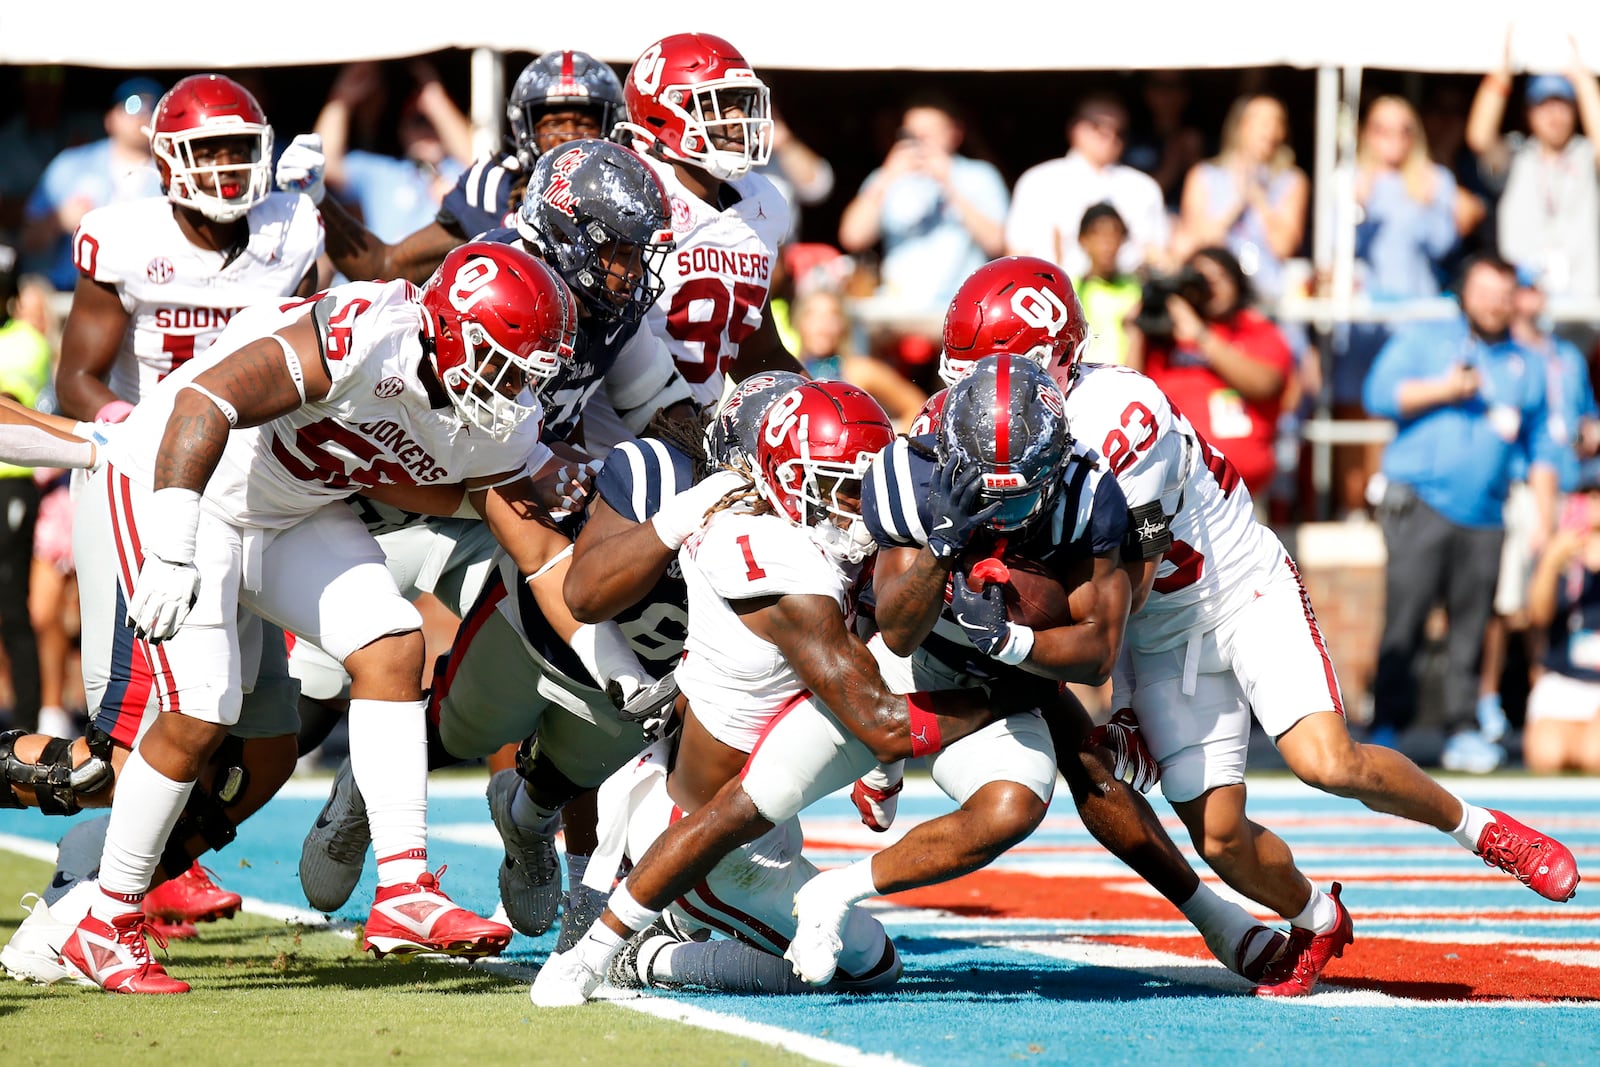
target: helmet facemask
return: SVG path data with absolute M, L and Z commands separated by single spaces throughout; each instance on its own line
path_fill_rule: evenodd
M 632 241 L 599 219 L 591 217 L 578 224 L 576 241 L 565 240 L 562 234 L 554 243 L 561 274 L 592 313 L 605 322 L 637 323 L 666 289 L 662 271 L 674 246 L 671 230 L 657 231 L 645 245 Z
M 210 220 L 226 223 L 242 218 L 251 208 L 265 200 L 272 191 L 272 156 L 273 134 L 269 125 L 248 122 L 229 116 L 198 128 L 170 133 L 151 133 L 152 154 L 162 163 L 166 172 L 168 198 L 174 203 L 196 210 Z M 215 156 L 205 150 L 209 141 L 246 141 L 245 162 L 210 163 Z
M 665 154 L 702 168 L 721 182 L 736 179 L 771 160 L 774 124 L 771 118 L 769 89 L 749 69 L 733 70 L 727 77 L 694 85 L 666 86 L 659 91 L 659 103 L 679 119 L 684 129 L 675 151 L 664 144 L 660 145 Z M 656 133 L 630 122 L 618 125 L 633 135 L 642 135 L 646 143 L 659 143 Z M 724 117 L 736 111 L 740 117 Z
M 461 324 L 462 340 L 465 356 L 461 364 L 444 371 L 441 377 L 451 399 L 464 421 L 478 427 L 499 440 L 507 440 L 525 419 L 538 410 L 537 391 L 555 375 L 565 359 L 570 359 L 571 352 L 535 350 L 521 357 L 502 346 L 477 322 L 465 319 Z

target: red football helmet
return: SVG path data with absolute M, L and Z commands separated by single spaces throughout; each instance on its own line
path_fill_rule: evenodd
M 434 369 L 464 421 L 504 440 L 539 406 L 534 394 L 572 358 L 577 319 L 576 303 L 568 287 L 551 267 L 511 244 L 472 242 L 451 250 L 420 291 L 424 334 Z
M 942 422 L 943 413 L 949 394 L 949 388 L 938 391 L 930 396 L 911 423 L 907 436 L 914 437 L 938 433 Z
M 876 401 L 860 389 L 838 381 L 813 380 L 794 388 L 771 403 L 763 420 L 757 447 L 755 482 L 763 497 L 781 514 L 801 525 L 814 528 L 822 548 L 851 562 L 860 562 L 875 545 L 859 514 L 859 505 L 841 501 L 841 490 L 858 501 L 863 479 L 873 458 L 896 436 L 886 413 Z
M 663 157 L 700 167 L 721 181 L 736 178 L 769 161 L 774 140 L 768 89 L 730 42 L 709 34 L 692 33 L 671 35 L 648 47 L 633 64 L 625 80 L 624 93 L 629 121 L 617 124 L 638 139 L 634 147 L 642 152 L 655 144 Z
M 231 222 L 241 217 L 272 193 L 273 133 L 260 106 L 250 92 L 230 78 L 215 74 L 187 76 L 171 88 L 157 104 L 151 126 L 146 128 L 164 189 L 172 202 L 197 210 L 214 221 Z M 218 159 L 219 141 L 243 141 L 243 145 L 226 158 Z
M 1087 323 L 1077 296 L 1064 270 L 1040 258 L 1017 256 L 995 260 L 978 269 L 960 286 L 946 314 L 939 374 L 946 385 L 954 385 L 972 371 L 973 364 L 984 357 L 1004 353 L 1035 359 L 1053 376 L 1064 391 L 1069 386 L 1088 336 Z

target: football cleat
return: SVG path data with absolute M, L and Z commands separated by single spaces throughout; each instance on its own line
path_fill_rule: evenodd
M 350 762 L 347 758 L 338 768 L 329 797 L 304 842 L 299 865 L 299 874 L 306 900 L 315 908 L 325 913 L 335 912 L 346 903 L 360 878 L 371 839 L 364 800 L 355 782 Z
M 653 924 L 628 940 L 621 951 L 611 960 L 606 979 L 613 986 L 623 989 L 639 989 L 651 987 L 652 982 L 652 969 L 655 960 L 663 949 L 670 945 L 680 943 L 677 938 L 665 932 L 663 926 Z
M 145 897 L 143 910 L 148 919 L 178 926 L 231 918 L 243 904 L 240 895 L 221 888 L 214 881 L 213 872 L 196 863 L 183 873 L 152 888 Z M 164 937 L 172 936 L 163 932 Z
M 512 930 L 505 925 L 480 917 L 457 905 L 439 889 L 438 877 L 446 870 L 443 866 L 437 873 L 421 873 L 416 882 L 380 886 L 365 926 L 364 951 L 371 951 L 379 960 L 388 954 L 437 953 L 469 958 L 497 955 L 511 942 Z
M 499 886 L 502 902 L 512 926 L 518 931 L 530 936 L 538 936 L 548 930 L 556 918 L 562 897 L 561 871 L 552 833 L 542 834 L 518 825 L 512 815 L 513 799 L 524 782 L 515 769 L 506 769 L 492 775 L 487 790 L 487 799 L 493 823 L 504 844 L 505 856 L 499 870 Z
M 92 915 L 85 917 L 71 932 L 61 950 L 61 958 L 90 983 L 110 992 L 136 994 L 175 994 L 188 992 L 191 986 L 168 976 L 161 964 L 152 958 L 145 939 L 148 928 L 144 912 L 134 911 L 117 917 L 109 923 Z M 152 934 L 163 949 L 166 942 L 158 935 Z
M 1553 901 L 1564 902 L 1573 898 L 1580 880 L 1574 856 L 1564 845 L 1498 810 L 1488 809 L 1494 820 L 1486 826 L 1480 835 L 1476 852 L 1487 864 L 1504 870 L 1541 895 Z
M 851 905 L 830 891 L 832 880 L 826 871 L 805 883 L 795 894 L 794 913 L 797 919 L 797 929 L 783 957 L 790 962 L 794 973 L 810 986 L 823 986 L 832 980 L 837 969 L 839 956 L 843 949 L 842 933 Z
M 896 764 L 891 767 L 886 765 L 875 769 L 856 782 L 851 793 L 851 799 L 859 813 L 863 824 L 875 832 L 885 832 L 890 828 L 897 812 L 898 797 L 904 786 L 903 764 Z
M 1315 934 L 1307 928 L 1293 927 L 1283 954 L 1262 975 L 1260 984 L 1252 991 L 1256 996 L 1287 997 L 1308 995 L 1313 991 L 1320 975 L 1333 958 L 1342 956 L 1344 949 L 1354 941 L 1351 915 L 1340 900 L 1341 884 L 1335 881 L 1330 890 L 1337 909 L 1337 922 L 1326 934 Z
M 1242 936 L 1233 952 L 1231 961 L 1224 960 L 1229 969 L 1252 982 L 1260 983 L 1269 968 L 1282 957 L 1289 944 L 1289 937 L 1281 931 L 1265 925 L 1255 925 Z
M 23 896 L 20 906 L 28 913 L 0 953 L 0 965 L 13 979 L 48 985 L 63 979 L 83 981 L 76 970 L 62 962 L 59 946 L 64 945 L 75 929 L 74 924 L 60 921 L 53 916 L 47 904 L 36 894 L 30 893 Z
M 601 974 L 586 963 L 577 949 L 562 953 L 553 953 L 540 968 L 530 989 L 530 1000 L 536 1006 L 543 1008 L 573 1007 L 586 1003 L 601 983 Z
M 148 925 L 152 933 L 167 941 L 192 939 L 198 936 L 198 928 L 194 923 L 186 921 L 173 922 L 162 919 L 153 918 L 147 915 Z

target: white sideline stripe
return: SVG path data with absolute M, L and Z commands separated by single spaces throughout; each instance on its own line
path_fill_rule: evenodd
M 670 1022 L 675 1022 L 755 1041 L 839 1067 L 915 1067 L 907 1061 L 883 1054 L 871 1054 L 850 1046 L 662 998 L 645 996 L 635 999 L 610 1001 L 618 1006 Z M 331 923 L 321 914 L 245 896 L 242 905 L 245 911 L 286 922 L 326 929 L 346 938 L 354 939 L 353 923 Z M 0 849 L 49 863 L 55 862 L 57 850 L 55 844 L 23 836 L 0 833 Z M 538 970 L 521 963 L 478 961 L 472 965 L 530 984 Z

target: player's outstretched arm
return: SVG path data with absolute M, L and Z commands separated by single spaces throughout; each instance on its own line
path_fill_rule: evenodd
M 129 325 L 129 315 L 114 287 L 80 275 L 77 281 L 70 311 L 63 330 L 60 359 L 56 381 L 58 399 L 64 414 L 83 421 L 103 419 L 119 422 L 129 409 L 106 385 L 104 379 L 113 364 Z
M 75 431 L 76 425 L 73 420 L 32 410 L 8 396 L 0 395 L 0 461 L 22 466 L 68 469 L 96 467 L 98 460 L 98 444 L 86 435 L 95 432 L 94 427 L 84 427 L 85 436 L 79 436 Z
M 931 633 L 944 605 L 944 593 L 955 562 L 954 556 L 942 560 L 924 546 L 919 548 L 905 547 L 880 547 L 874 567 L 873 580 L 877 624 L 888 648 L 898 655 L 909 656 Z
M 871 750 L 875 758 L 884 763 L 929 754 L 993 721 L 987 694 L 976 688 L 896 695 L 889 690 L 870 651 L 846 626 L 843 614 L 834 598 L 818 595 L 788 594 L 732 604 L 751 630 L 780 648 L 803 684 L 820 699 L 847 730 Z

